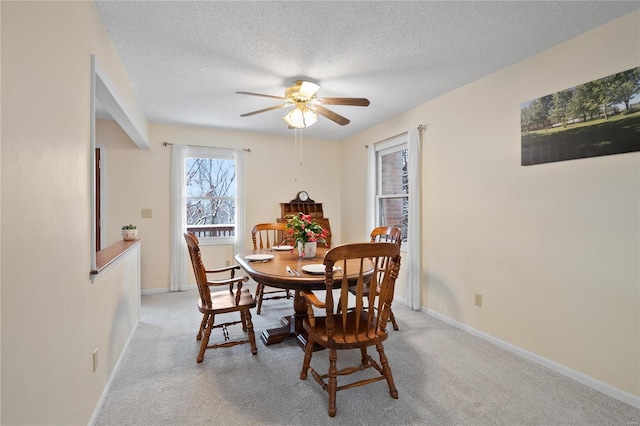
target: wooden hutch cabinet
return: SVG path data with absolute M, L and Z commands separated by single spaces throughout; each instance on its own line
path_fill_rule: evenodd
M 328 246 L 331 246 L 331 231 L 329 219 L 324 217 L 323 208 L 322 203 L 316 203 L 314 200 L 310 199 L 306 191 L 301 191 L 297 194 L 296 198 L 287 203 L 280 203 L 281 209 L 281 213 L 280 218 L 277 219 L 278 222 L 286 222 L 286 216 L 288 215 L 302 213 L 312 216 L 318 224 L 328 231 L 328 235 L 326 239 Z

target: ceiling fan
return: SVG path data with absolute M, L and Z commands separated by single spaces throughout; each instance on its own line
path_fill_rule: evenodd
M 271 95 L 248 92 L 235 92 L 238 94 L 265 97 L 284 101 L 281 104 L 247 113 L 241 115 L 241 117 L 246 117 L 273 110 L 294 106 L 286 115 L 282 117 L 283 121 L 288 124 L 290 128 L 305 128 L 315 124 L 318 120 L 318 114 L 323 116 L 341 125 L 345 125 L 349 124 L 350 120 L 324 107 L 323 105 L 369 106 L 370 102 L 365 98 L 347 98 L 337 97 L 317 98 L 317 92 L 320 87 L 315 83 L 299 80 L 286 89 L 284 97 Z

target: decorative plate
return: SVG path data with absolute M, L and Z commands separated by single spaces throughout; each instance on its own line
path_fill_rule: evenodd
M 293 249 L 293 246 L 287 245 L 280 245 L 276 246 L 273 246 L 272 249 L 276 251 L 289 251 Z
M 323 264 L 309 264 L 301 266 L 301 270 L 303 271 L 310 274 L 324 274 L 325 272 L 325 265 Z M 341 268 L 337 266 L 333 266 L 334 273 L 337 271 L 341 271 Z
M 324 274 L 325 270 L 325 265 L 323 264 L 306 264 L 308 265 L 304 265 L 300 268 L 305 272 L 311 274 Z
M 271 254 L 252 254 L 250 255 L 245 256 L 245 260 L 246 259 L 250 261 L 267 261 L 275 257 Z

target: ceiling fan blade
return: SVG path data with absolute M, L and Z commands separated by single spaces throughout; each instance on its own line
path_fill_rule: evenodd
M 287 104 L 281 104 L 283 105 L 278 105 L 254 111 L 247 113 L 241 115 L 241 117 L 246 117 L 250 116 L 269 111 L 283 108 L 291 105 Z
M 368 106 L 370 103 L 368 99 L 364 98 L 344 98 L 331 97 L 327 98 L 320 98 L 319 101 L 324 104 L 331 105 L 337 105 L 358 106 Z
M 330 110 L 319 105 L 315 105 L 315 110 L 321 115 L 343 126 L 349 124 L 350 120 Z
M 299 93 L 300 96 L 310 99 L 314 96 L 317 91 L 318 91 L 319 87 L 317 84 L 310 82 L 306 81 L 302 81 L 298 94 Z
M 235 93 L 240 94 L 255 96 L 271 98 L 281 100 L 286 100 L 286 98 L 279 96 L 262 94 L 250 92 L 248 92 L 240 91 Z

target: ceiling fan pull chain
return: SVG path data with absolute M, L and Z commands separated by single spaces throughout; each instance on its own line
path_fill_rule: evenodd
M 299 161 L 297 161 L 296 156 L 297 158 L 299 154 L 299 150 L 298 133 L 299 129 L 295 128 L 294 129 L 294 182 L 298 182 L 298 165 Z
M 302 157 L 303 159 L 302 150 L 303 143 L 302 133 L 303 129 L 296 129 L 299 133 L 299 165 L 302 166 L 303 164 Z

